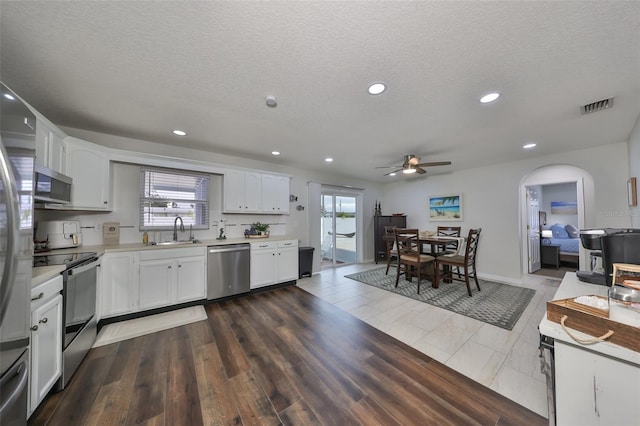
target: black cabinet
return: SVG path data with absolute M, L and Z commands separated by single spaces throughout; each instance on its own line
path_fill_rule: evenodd
M 377 264 L 379 260 L 386 260 L 386 245 L 383 239 L 386 226 L 390 226 L 402 228 L 406 228 L 406 216 L 374 216 L 374 249 L 375 261 Z
M 560 246 L 556 245 L 541 245 L 541 265 L 553 265 L 557 270 L 560 265 L 560 256 L 559 252 Z

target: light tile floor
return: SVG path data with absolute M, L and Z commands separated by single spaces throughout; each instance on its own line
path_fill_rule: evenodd
M 552 299 L 560 283 L 558 279 L 529 275 L 524 277 L 522 286 L 535 289 L 535 295 L 512 330 L 506 330 L 434 306 L 385 291 L 344 277 L 349 274 L 381 266 L 370 263 L 323 270 L 311 277 L 298 280 L 298 286 L 390 335 L 478 382 L 543 416 L 547 417 L 545 376 L 540 372 L 540 362 L 538 356 L 538 325 L 546 312 L 546 302 Z M 395 269 L 390 269 L 389 274 L 395 274 Z

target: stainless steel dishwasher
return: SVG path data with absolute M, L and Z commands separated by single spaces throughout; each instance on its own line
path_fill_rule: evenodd
M 213 246 L 208 246 L 207 269 L 207 299 L 211 300 L 243 293 L 250 291 L 250 244 L 246 243 L 242 244 L 236 244 Z

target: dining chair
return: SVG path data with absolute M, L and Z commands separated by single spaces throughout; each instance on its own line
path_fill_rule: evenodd
M 396 260 L 397 264 L 398 252 L 395 240 L 395 236 L 393 231 L 395 227 L 393 226 L 384 226 L 384 233 L 386 248 L 387 265 L 386 268 L 385 275 L 388 275 L 388 273 L 392 258 Z
M 419 295 L 422 275 L 423 269 L 428 264 L 432 264 L 432 279 L 437 279 L 437 270 L 434 256 L 423 254 L 420 251 L 419 233 L 418 229 L 404 228 L 393 228 L 396 246 L 398 251 L 397 264 L 396 288 L 398 286 L 400 275 L 404 274 L 407 280 L 411 283 L 413 274 L 417 277 L 418 282 L 417 287 L 417 292 Z
M 437 236 L 456 237 L 460 237 L 461 231 L 461 226 L 437 226 Z M 451 241 L 453 242 L 444 246 L 444 254 L 454 254 L 458 252 L 458 241 Z M 459 278 L 461 278 L 461 273 L 460 268 L 456 268 L 456 272 Z
M 456 237 L 460 237 L 461 231 L 461 226 L 437 226 L 437 236 Z M 455 253 L 458 249 L 457 245 L 457 241 L 452 241 L 452 243 L 445 245 L 445 252 L 448 254 Z
M 465 281 L 469 297 L 472 296 L 470 285 L 470 278 L 473 278 L 479 291 L 481 290 L 478 282 L 476 270 L 476 264 L 477 250 L 479 238 L 482 228 L 470 229 L 467 237 L 464 255 L 452 254 L 446 254 L 436 257 L 437 270 L 439 270 L 441 265 L 445 271 L 445 278 L 450 280 Z M 454 278 L 452 271 L 455 266 L 463 270 L 463 277 Z M 438 279 L 437 274 L 435 279 Z

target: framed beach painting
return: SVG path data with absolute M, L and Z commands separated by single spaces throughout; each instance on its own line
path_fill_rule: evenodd
M 570 214 L 575 215 L 578 213 L 577 206 L 577 201 L 551 201 L 550 205 L 550 209 L 552 214 Z
M 430 221 L 462 221 L 463 219 L 462 199 L 460 194 L 455 195 L 439 196 L 428 196 L 428 217 Z

